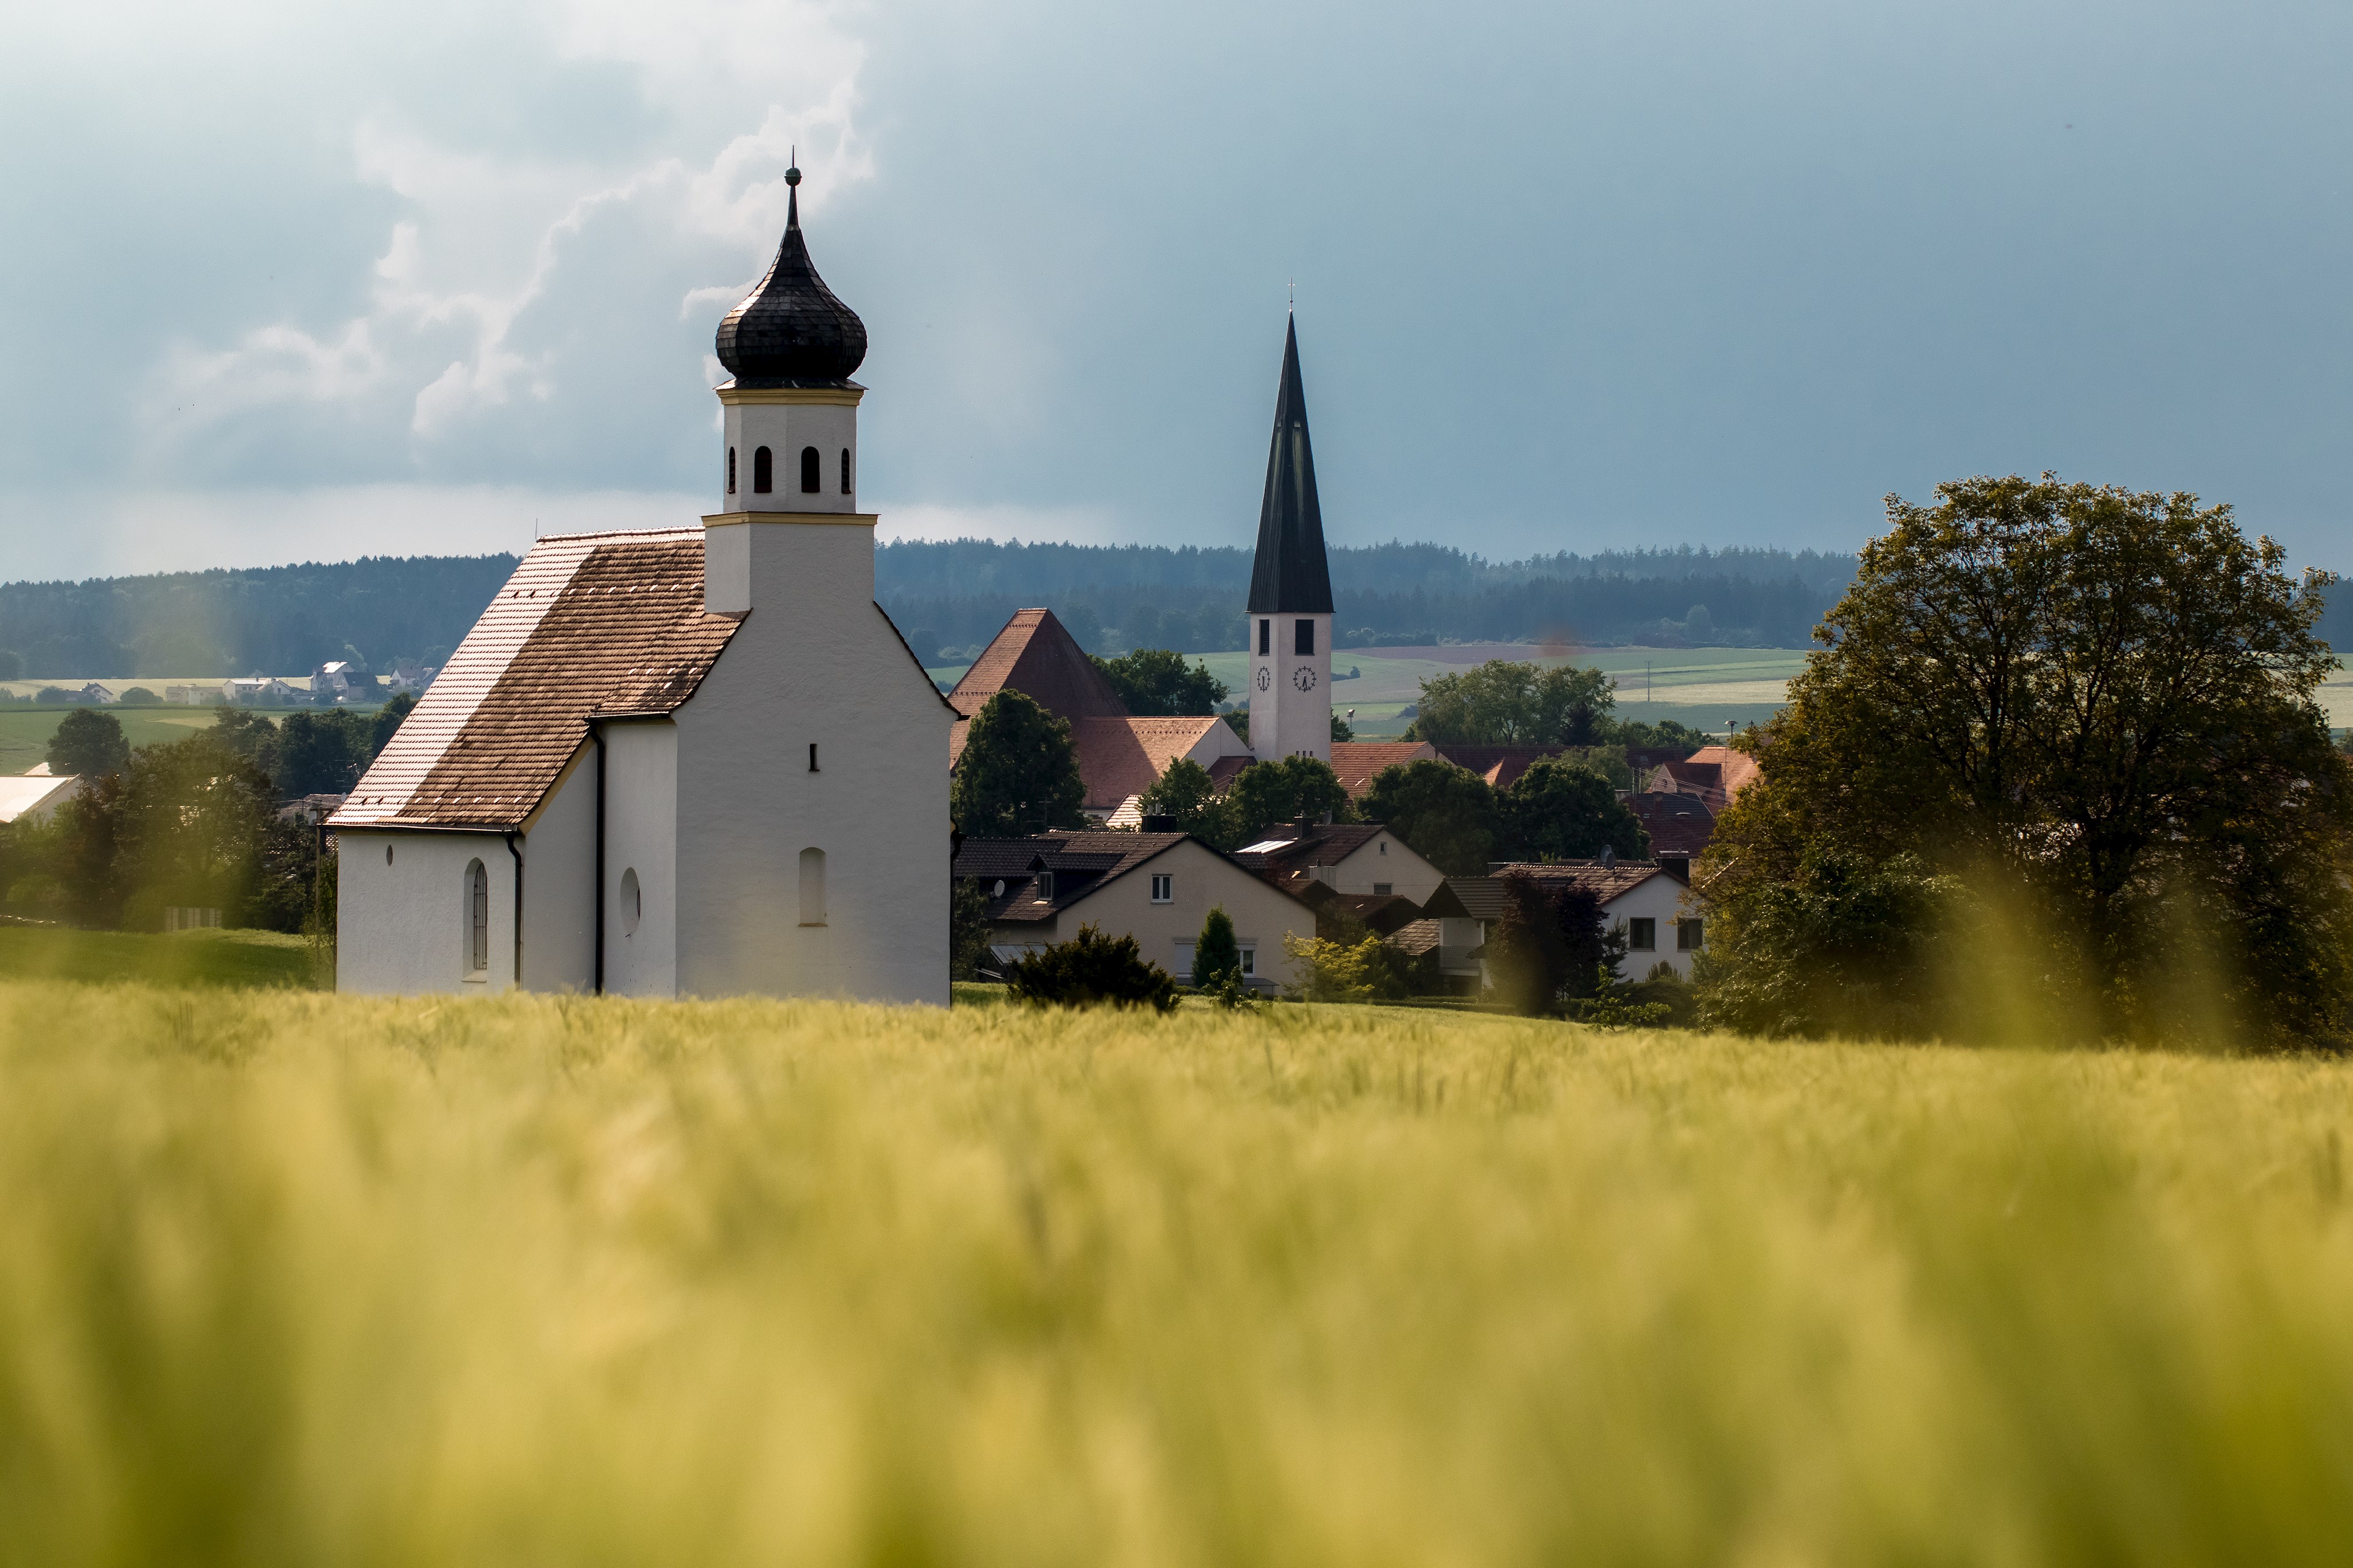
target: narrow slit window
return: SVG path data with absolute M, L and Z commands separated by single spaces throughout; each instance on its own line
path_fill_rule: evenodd
M 481 860 L 473 860 L 467 868 L 467 972 L 470 974 L 484 974 L 488 970 L 490 943 L 489 879 L 487 870 Z
M 827 922 L 826 856 L 822 849 L 808 847 L 799 853 L 799 884 L 800 924 L 804 926 L 822 926 Z
M 753 461 L 753 489 L 754 493 L 765 494 L 773 492 L 773 455 L 769 447 L 764 446 L 755 449 Z
M 846 447 L 840 450 L 839 473 L 840 493 L 845 496 L 853 494 L 851 451 Z
M 821 488 L 821 458 L 818 448 L 805 446 L 800 456 L 800 489 L 802 493 L 808 494 L 819 493 Z
M 725 485 L 726 493 L 732 495 L 738 492 L 738 467 L 736 448 L 731 446 L 727 450 Z
M 810 742 L 808 746 L 808 757 L 807 771 L 814 773 L 819 771 L 818 743 Z

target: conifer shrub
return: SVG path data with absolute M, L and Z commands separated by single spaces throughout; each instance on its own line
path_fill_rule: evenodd
M 1007 980 L 1013 999 L 1041 1005 L 1076 1006 L 1104 1003 L 1132 1006 L 1149 1005 L 1161 1012 L 1172 1011 L 1177 1004 L 1174 980 L 1164 969 L 1145 960 L 1134 936 L 1107 937 L 1093 923 L 1087 923 L 1073 939 L 1024 956 L 1008 968 Z
M 1240 954 L 1231 921 L 1220 906 L 1214 906 L 1206 919 L 1196 945 L 1192 976 L 1194 988 L 1206 992 L 1218 990 L 1229 977 L 1240 982 Z

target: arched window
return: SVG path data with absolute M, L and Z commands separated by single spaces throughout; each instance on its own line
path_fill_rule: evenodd
M 841 449 L 840 458 L 840 493 L 845 496 L 852 495 L 852 469 L 850 450 L 846 447 Z
M 732 445 L 727 450 L 726 460 L 726 476 L 725 488 L 726 493 L 732 495 L 737 493 L 737 451 Z
M 821 457 L 815 447 L 804 447 L 800 456 L 800 489 L 802 493 L 810 494 L 818 493 L 821 489 Z
M 826 856 L 822 849 L 808 847 L 799 853 L 799 880 L 800 924 L 804 926 L 821 926 L 826 924 Z
M 753 490 L 763 495 L 773 491 L 773 457 L 769 447 L 763 446 L 754 450 L 753 464 Z
M 466 971 L 470 976 L 485 974 L 489 966 L 490 945 L 490 906 L 488 872 L 482 861 L 477 859 L 470 862 L 466 871 Z
M 624 870 L 619 888 L 618 909 L 623 936 L 631 937 L 638 927 L 642 910 L 641 886 L 634 867 Z

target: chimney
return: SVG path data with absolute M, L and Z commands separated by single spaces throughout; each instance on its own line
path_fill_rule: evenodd
M 1181 831 L 1178 817 L 1166 815 L 1147 815 L 1141 817 L 1140 831 L 1146 833 L 1170 833 Z

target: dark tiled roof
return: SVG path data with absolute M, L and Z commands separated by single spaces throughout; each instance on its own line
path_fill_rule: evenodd
M 550 537 L 534 545 L 330 823 L 342 829 L 382 826 L 515 827 L 526 821 L 587 735 L 587 719 L 596 714 L 668 712 L 688 700 L 743 619 L 703 610 L 703 534 L 699 529 Z
M 1427 918 L 1409 922 L 1388 935 L 1384 940 L 1406 953 L 1416 956 L 1437 950 L 1440 944 L 1440 923 L 1437 918 Z
M 1048 921 L 1066 907 L 1187 839 L 1184 833 L 1056 832 L 1018 838 L 966 838 L 953 864 L 954 877 L 981 881 L 991 895 L 989 919 L 999 923 Z M 1050 901 L 1038 898 L 1037 875 L 1039 869 L 1056 874 L 1055 896 Z M 994 894 L 992 885 L 1000 879 L 1006 883 L 1004 894 Z
M 1496 790 L 1509 787 L 1540 758 L 1562 754 L 1563 746 L 1465 745 L 1440 744 L 1437 751 L 1442 758 L 1481 776 Z
M 1300 367 L 1294 320 L 1288 326 L 1248 610 L 1253 614 L 1330 614 L 1334 608 Z
M 1685 794 L 1643 793 L 1630 795 L 1625 802 L 1650 837 L 1651 853 L 1696 855 L 1705 848 L 1713 837 L 1714 815 L 1698 796 Z
M 1557 862 L 1501 864 L 1493 868 L 1493 877 L 1496 880 L 1517 877 L 1549 885 L 1566 885 L 1589 890 L 1605 905 L 1653 878 L 1668 874 L 1654 861 L 1624 860 L 1608 866 L 1598 860 L 1569 860 Z
M 797 168 L 788 170 L 788 218 L 780 249 L 761 283 L 722 321 L 714 339 L 717 356 L 742 387 L 843 385 L 863 360 L 869 345 L 860 318 L 829 290 L 815 269 L 798 224 L 797 189 L 800 176 Z
M 1425 912 L 1432 918 L 1467 918 L 1491 921 L 1501 919 L 1509 907 L 1509 894 L 1493 877 L 1448 877 L 1424 906 Z

